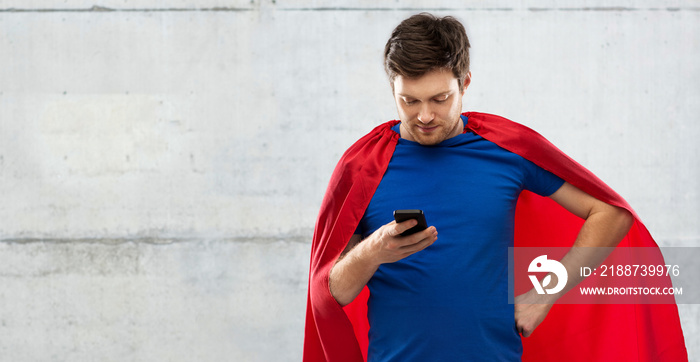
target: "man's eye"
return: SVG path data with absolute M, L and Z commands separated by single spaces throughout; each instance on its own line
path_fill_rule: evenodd
M 410 106 L 411 105 L 415 104 L 417 102 L 414 100 L 410 100 L 412 101 L 405 100 L 405 102 L 404 100 L 405 104 Z

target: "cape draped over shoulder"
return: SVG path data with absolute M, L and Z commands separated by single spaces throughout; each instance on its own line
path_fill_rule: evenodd
M 304 361 L 365 361 L 368 342 L 367 300 L 369 295 L 367 287 L 349 306 L 341 307 L 330 293 L 328 280 L 330 270 L 355 231 L 391 160 L 399 135 L 390 128 L 399 122 L 391 121 L 377 127 L 354 144 L 344 153 L 333 172 L 319 212 L 312 243 L 304 347 Z M 627 304 L 623 305 L 601 304 L 556 304 L 532 336 L 523 339 L 523 361 L 684 361 L 688 359 L 676 304 Z M 494 115 L 466 111 L 468 119 L 465 130 L 473 132 L 505 149 L 524 157 L 601 201 L 629 210 L 635 218 L 633 226 L 617 247 L 658 247 L 638 216 L 624 199 L 593 174 L 561 151 L 538 133 L 525 126 Z M 514 245 L 518 247 L 552 246 L 571 247 L 584 221 L 548 198 L 523 190 L 516 207 Z

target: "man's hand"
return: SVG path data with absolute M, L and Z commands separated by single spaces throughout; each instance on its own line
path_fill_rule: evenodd
M 437 230 L 432 226 L 420 232 L 407 236 L 401 236 L 400 234 L 416 225 L 417 220 L 408 220 L 401 223 L 392 222 L 381 227 L 366 239 L 361 244 L 363 254 L 365 254 L 366 258 L 378 266 L 385 263 L 392 263 L 398 261 L 426 248 L 434 243 L 437 239 Z
M 329 281 L 329 287 L 332 295 L 340 305 L 347 305 L 359 294 L 381 264 L 395 262 L 427 248 L 437 240 L 437 230 L 432 226 L 424 230 L 408 236 L 400 236 L 400 234 L 416 225 L 417 220 L 408 220 L 400 223 L 392 222 L 383 226 L 361 242 L 359 235 L 354 235 L 330 272 Z
M 514 315 L 517 331 L 524 337 L 529 337 L 537 327 L 545 318 L 552 306 L 552 304 L 548 304 L 546 300 L 538 300 L 539 295 L 533 294 L 532 291 L 515 297 L 515 303 L 514 307 L 515 311 Z M 533 304 L 533 303 L 543 302 L 541 304 Z

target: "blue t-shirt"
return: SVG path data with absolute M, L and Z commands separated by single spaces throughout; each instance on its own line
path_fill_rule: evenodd
M 508 247 L 513 247 L 514 217 L 517 199 L 523 189 L 548 197 L 565 182 L 520 156 L 505 150 L 473 133 L 464 133 L 433 146 L 426 146 L 404 139 L 399 140 L 389 165 L 361 221 L 358 231 L 365 237 L 393 219 L 393 209 L 423 209 L 429 225 L 434 225 L 438 231 L 438 240 L 431 246 L 398 262 L 381 265 L 368 284 L 371 293 L 368 303 L 368 318 L 370 323 L 368 361 L 519 361 L 522 353 L 522 344 L 514 323 L 514 306 L 508 303 Z M 399 124 L 392 129 L 399 133 Z

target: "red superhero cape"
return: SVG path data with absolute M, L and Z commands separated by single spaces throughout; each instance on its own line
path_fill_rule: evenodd
M 330 294 L 328 281 L 329 271 L 349 241 L 384 174 L 400 136 L 390 128 L 399 121 L 391 121 L 379 126 L 351 146 L 342 156 L 331 177 L 317 220 L 312 244 L 304 348 L 304 361 L 366 361 L 368 323 L 366 318 L 368 292 L 367 287 L 349 306 L 341 307 Z M 523 361 L 688 361 L 687 353 L 676 304 L 580 305 L 556 304 L 530 338 L 523 338 Z M 567 156 L 535 131 L 501 117 L 481 113 L 467 112 L 468 121 L 464 131 L 471 131 L 494 143 L 531 161 L 600 200 L 626 209 L 634 215 L 636 221 L 618 247 L 659 247 L 627 202 L 588 170 Z M 518 201 L 515 224 L 515 246 L 572 246 L 583 221 L 549 199 L 524 190 Z

